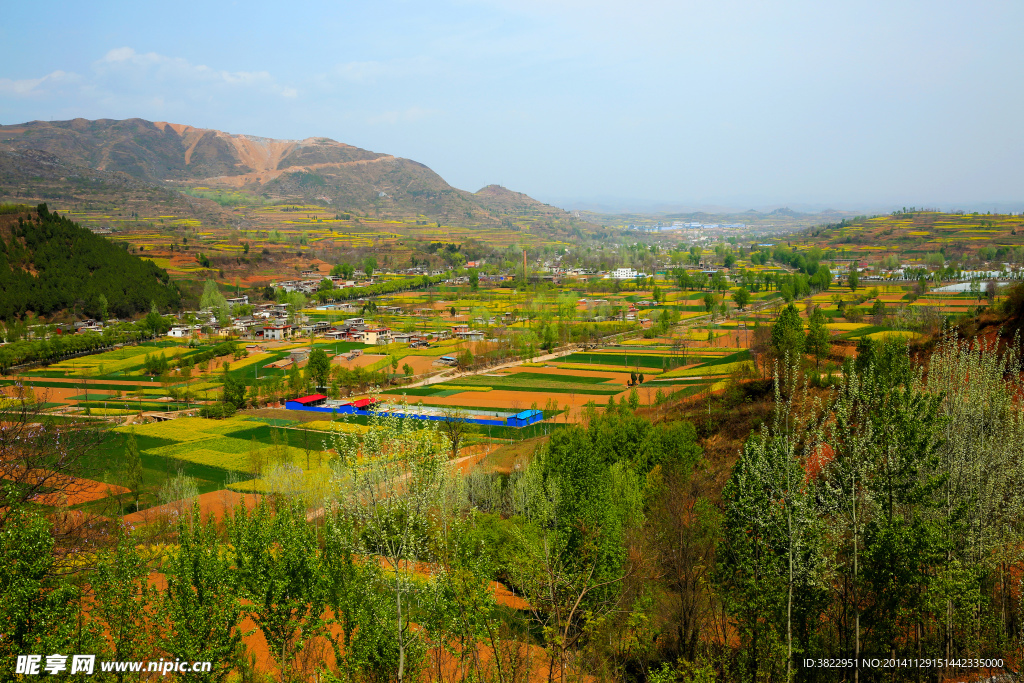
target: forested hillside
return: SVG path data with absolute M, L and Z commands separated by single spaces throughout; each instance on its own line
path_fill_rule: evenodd
M 0 321 L 22 318 L 28 311 L 40 316 L 49 316 L 66 310 L 96 318 L 114 317 L 127 318 L 150 309 L 154 303 L 162 312 L 180 307 L 180 294 L 166 272 L 151 262 L 129 254 L 123 247 L 93 233 L 67 218 L 51 212 L 42 203 L 34 214 L 7 215 L 0 229 Z

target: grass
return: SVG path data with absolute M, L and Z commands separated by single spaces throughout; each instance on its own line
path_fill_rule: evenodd
M 596 364 L 576 363 L 559 363 L 555 365 L 558 369 L 575 370 L 581 370 L 624 373 L 628 373 L 635 370 L 635 368 L 625 368 L 618 366 Z M 644 368 L 645 374 L 660 374 L 663 370 L 654 368 Z
M 386 389 L 384 393 L 392 394 L 427 397 L 432 396 L 451 395 L 455 393 L 459 393 L 459 390 L 453 390 L 449 388 L 441 388 L 440 385 L 431 385 L 424 387 L 415 387 Z
M 100 400 L 96 400 L 96 396 L 92 396 L 89 401 L 79 401 L 78 405 L 84 408 L 97 409 L 110 408 L 114 409 L 125 410 L 124 406 L 127 404 L 129 412 L 146 411 L 158 411 L 163 412 L 181 409 L 185 409 L 189 406 L 183 402 L 179 403 L 167 402 L 140 402 L 134 399 L 110 399 L 106 401 Z
M 614 352 L 604 353 L 573 353 L 563 358 L 566 363 L 585 364 L 597 364 L 605 366 L 619 366 L 625 373 L 636 367 L 660 369 L 671 360 L 677 359 L 677 357 L 658 354 L 644 354 L 632 353 L 618 354 Z
M 180 472 L 196 479 L 200 494 L 223 489 L 229 472 L 223 468 L 153 454 L 152 450 L 173 443 L 164 439 L 137 433 L 136 437 L 143 468 L 143 483 L 140 494 L 140 510 L 159 504 L 158 494 L 162 485 Z M 125 433 L 118 430 L 96 451 L 92 453 L 86 465 L 89 478 L 123 486 L 125 438 Z M 74 508 L 107 515 L 113 501 L 105 499 L 82 504 Z M 127 496 L 123 498 L 126 505 L 133 497 Z
M 113 351 L 66 360 L 49 366 L 48 372 L 66 372 L 68 376 L 83 377 L 87 374 L 110 378 L 117 373 L 123 374 L 129 370 L 142 367 L 145 356 L 149 354 L 158 356 L 162 354 L 169 360 L 187 352 L 186 347 L 164 348 L 155 348 L 148 346 L 122 347 Z M 99 372 L 102 365 L 102 373 Z
M 919 333 L 911 331 L 895 330 L 876 332 L 866 335 L 867 338 L 876 341 L 883 341 L 889 338 L 896 338 L 913 339 L 919 336 Z
M 539 375 L 541 379 L 537 379 L 537 373 L 517 373 L 506 377 L 491 377 L 481 376 L 465 377 L 458 380 L 459 384 L 452 384 L 442 383 L 434 386 L 444 387 L 448 389 L 459 386 L 486 386 L 496 390 L 544 393 L 569 393 L 606 396 L 620 393 L 623 389 L 621 385 L 614 385 L 603 387 L 591 381 L 585 382 L 577 382 L 572 378 L 560 378 L 552 380 L 550 375 Z M 520 377 L 520 375 L 533 375 L 534 377 Z M 601 378 L 585 378 L 589 380 Z
M 680 368 L 662 374 L 661 378 L 698 376 L 710 374 L 714 375 L 727 374 L 742 368 L 744 364 L 749 363 L 751 359 L 748 349 L 710 360 L 696 367 Z
M 464 386 L 451 384 L 453 385 L 445 385 L 448 390 L 460 392 L 464 391 L 485 392 L 492 391 L 493 387 L 489 386 Z
M 739 361 L 735 362 L 715 365 L 703 365 L 695 367 L 675 370 L 666 374 L 662 377 L 686 377 L 697 376 L 720 375 L 728 374 L 746 367 L 752 368 L 752 364 L 748 361 Z
M 560 382 L 584 384 L 600 384 L 608 381 L 608 378 L 587 376 L 538 373 L 526 372 L 518 372 L 509 376 L 508 381 L 523 381 Z
M 140 448 L 150 457 L 188 463 L 224 473 L 228 472 L 247 473 L 250 469 L 249 453 L 255 444 L 257 449 L 266 450 L 273 442 L 270 425 L 238 416 L 224 420 L 209 420 L 201 418 L 179 418 L 173 421 L 128 427 L 120 427 L 114 430 L 123 434 L 134 429 Z M 284 428 L 279 431 L 282 447 L 286 448 L 287 458 L 294 463 L 301 463 L 305 457 L 305 452 L 300 446 L 302 436 L 293 429 Z M 321 440 L 315 439 L 312 444 L 318 447 Z
M 318 431 L 331 431 L 361 434 L 368 431 L 368 427 L 344 421 L 315 420 L 303 423 L 303 427 Z
M 865 323 L 860 323 L 845 322 L 841 323 L 826 323 L 826 328 L 830 330 L 852 331 L 869 326 Z
M 268 353 L 256 353 L 235 361 L 231 361 L 229 367 L 229 371 L 236 370 L 262 362 L 272 357 L 272 354 Z
M 858 339 L 862 337 L 869 336 L 875 333 L 890 331 L 888 327 L 875 325 L 865 325 L 851 332 L 843 333 L 838 337 L 842 339 Z

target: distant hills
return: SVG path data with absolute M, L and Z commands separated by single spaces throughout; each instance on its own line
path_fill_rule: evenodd
M 557 221 L 571 221 L 567 212 L 497 186 L 489 186 L 473 194 L 450 186 L 443 178 L 421 163 L 319 137 L 296 140 L 278 140 L 163 122 L 152 122 L 141 119 L 111 120 L 76 119 L 67 121 L 37 121 L 0 127 L 0 196 L 13 196 L 38 175 L 39 164 L 88 169 L 49 176 L 48 189 L 55 196 L 72 184 L 104 183 L 108 186 L 122 184 L 127 191 L 139 191 L 128 179 L 163 190 L 194 188 L 221 189 L 251 195 L 254 200 L 306 202 L 377 216 L 421 216 L 465 225 L 507 223 L 514 217 L 524 216 Z M 18 164 L 25 162 L 25 172 L 18 173 Z

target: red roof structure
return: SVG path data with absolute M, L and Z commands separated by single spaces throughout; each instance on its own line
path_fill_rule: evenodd
M 350 403 L 351 406 L 360 409 L 366 408 L 376 402 L 376 400 L 371 398 L 365 398 Z
M 301 397 L 297 398 L 293 400 L 294 402 L 306 405 L 322 401 L 327 399 L 327 396 L 322 394 L 314 394 Z

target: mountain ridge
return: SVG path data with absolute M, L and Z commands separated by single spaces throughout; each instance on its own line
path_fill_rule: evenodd
M 508 224 L 513 217 L 540 216 L 543 224 L 572 220 L 569 213 L 516 192 L 488 185 L 475 193 L 452 187 L 443 178 L 421 162 L 363 149 L 325 137 L 310 137 L 300 140 L 275 139 L 163 121 L 154 122 L 139 118 L 90 120 L 79 118 L 63 121 L 36 121 L 0 126 L 0 152 L 22 153 L 35 149 L 58 158 L 65 164 L 81 166 L 98 172 L 117 173 L 167 189 L 209 188 L 245 192 L 261 200 L 311 203 L 378 216 L 425 216 L 431 219 L 473 225 Z

